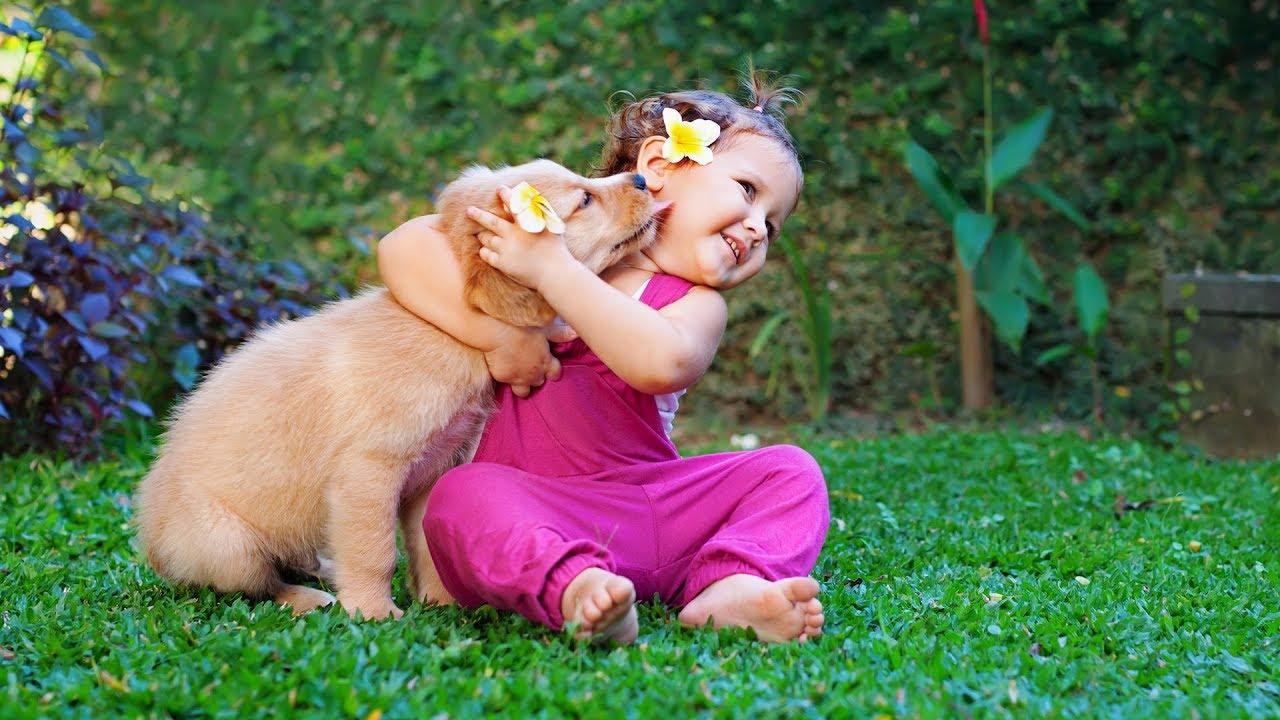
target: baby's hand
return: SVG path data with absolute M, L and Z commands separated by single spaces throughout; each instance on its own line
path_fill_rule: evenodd
M 567 262 L 576 262 L 569 253 L 562 236 L 548 232 L 530 233 L 521 228 L 518 224 L 476 207 L 469 207 L 466 215 L 486 229 L 476 235 L 482 246 L 479 253 L 484 261 L 523 285 L 536 290 L 543 279 Z M 511 189 L 504 186 L 499 189 L 499 196 L 506 205 L 511 195 Z
M 518 397 L 527 397 L 533 387 L 541 386 L 545 381 L 558 379 L 560 372 L 560 362 L 550 353 L 546 331 L 539 328 L 529 328 L 509 327 L 499 345 L 484 355 L 489 372 L 495 381 L 508 384 Z M 557 337 L 552 341 L 561 341 Z

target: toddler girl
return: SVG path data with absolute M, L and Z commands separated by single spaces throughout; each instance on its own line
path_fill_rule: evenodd
M 498 409 L 488 422 L 473 462 L 444 474 L 430 494 L 423 528 L 445 587 L 464 607 L 490 603 L 556 629 L 574 622 L 579 635 L 630 643 L 639 633 L 634 600 L 653 596 L 681 606 L 680 623 L 748 627 L 764 642 L 803 641 L 821 634 L 823 617 L 817 581 L 809 577 L 830 521 L 822 471 L 807 453 L 791 445 L 681 459 L 668 436 L 679 395 L 707 371 L 728 319 L 720 293 L 751 278 L 763 267 L 766 251 L 797 202 L 803 180 L 793 139 L 774 112 L 790 95 L 751 76 L 752 99 L 745 107 L 722 93 L 699 91 L 665 93 L 627 104 L 611 118 L 601 174 L 631 172 L 641 175 L 657 201 L 670 201 L 655 244 L 597 276 L 571 257 L 558 235 L 526 233 L 513 222 L 473 208 L 468 213 L 483 226 L 481 257 L 542 295 L 578 336 L 555 345 L 555 360 L 547 356 L 544 335 L 506 326 L 463 305 L 458 267 L 433 217 L 411 220 L 383 239 L 378 249 L 381 276 L 399 302 L 465 343 L 484 351 L 494 377 L 518 386 L 498 386 Z M 530 394 L 518 384 L 538 384 L 543 375 L 552 380 Z

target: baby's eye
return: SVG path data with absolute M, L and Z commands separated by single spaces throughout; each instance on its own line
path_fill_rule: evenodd
M 588 207 L 593 201 L 593 195 L 589 192 L 584 192 L 584 195 L 579 207 L 584 208 Z
M 740 186 L 741 186 L 746 194 L 748 199 L 754 199 L 756 194 L 756 188 L 754 184 L 749 181 L 739 181 Z
M 771 242 L 777 235 L 777 227 L 771 222 L 766 222 L 766 236 L 767 240 Z

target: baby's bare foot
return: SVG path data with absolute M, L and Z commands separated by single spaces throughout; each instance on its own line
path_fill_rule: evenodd
M 821 602 L 816 598 L 821 588 L 812 577 L 796 577 L 773 581 L 746 574 L 735 574 L 717 581 L 706 588 L 679 613 L 678 620 L 686 625 L 699 626 L 712 622 L 716 628 L 728 626 L 753 629 L 760 640 L 767 642 L 803 642 L 821 635 L 824 622 Z
M 632 582 L 626 578 L 594 566 L 585 570 L 576 576 L 565 589 L 561 603 L 565 623 L 577 623 L 576 638 L 592 638 L 596 642 L 614 641 L 620 644 L 630 644 L 638 637 L 638 619 L 635 607 L 635 591 Z

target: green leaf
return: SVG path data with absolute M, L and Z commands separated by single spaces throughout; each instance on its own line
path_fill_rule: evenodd
M 789 313 L 784 310 L 777 312 L 766 321 L 761 327 L 752 341 L 749 348 L 749 357 L 756 357 L 764 348 L 773 334 L 783 321 L 789 317 Z
M 988 189 L 995 190 L 1015 176 L 1028 165 L 1045 136 L 1053 114 L 1052 108 L 1044 108 L 1027 120 L 1016 126 L 998 143 L 992 153 L 987 175 Z
M 973 272 L 983 254 L 996 226 L 996 217 L 965 210 L 955 215 L 953 225 L 957 254 L 966 270 Z
M 978 266 L 975 276 L 975 288 L 980 291 L 992 292 L 1013 291 L 1017 289 L 1027 254 L 1025 246 L 1021 238 L 1010 233 L 999 233 L 992 238 Z
M 1065 199 L 1044 184 L 1024 181 L 1023 185 L 1035 196 L 1066 217 L 1083 230 L 1090 230 L 1089 221 Z
M 975 292 L 976 299 L 986 311 L 993 321 L 997 337 L 1013 349 L 1018 350 L 1029 322 L 1029 307 L 1025 298 L 1016 293 L 1008 291 L 1004 292 Z
M 1069 344 L 1060 344 L 1047 349 L 1039 354 L 1033 363 L 1037 366 L 1042 366 L 1053 362 L 1069 355 L 1074 351 L 1074 347 Z
M 1083 262 L 1075 271 L 1074 280 L 1074 293 L 1079 322 L 1091 345 L 1095 343 L 1097 335 L 1105 321 L 1109 308 L 1109 303 L 1103 281 L 1091 265 Z
M 1023 261 L 1016 288 L 1023 295 L 1044 305 L 1050 305 L 1052 300 L 1042 272 L 1033 256 L 1026 252 L 1023 257 Z
M 908 141 L 904 154 L 908 169 L 926 195 L 947 222 L 951 223 L 957 212 L 964 208 L 964 204 L 950 187 L 933 156 L 915 141 Z

